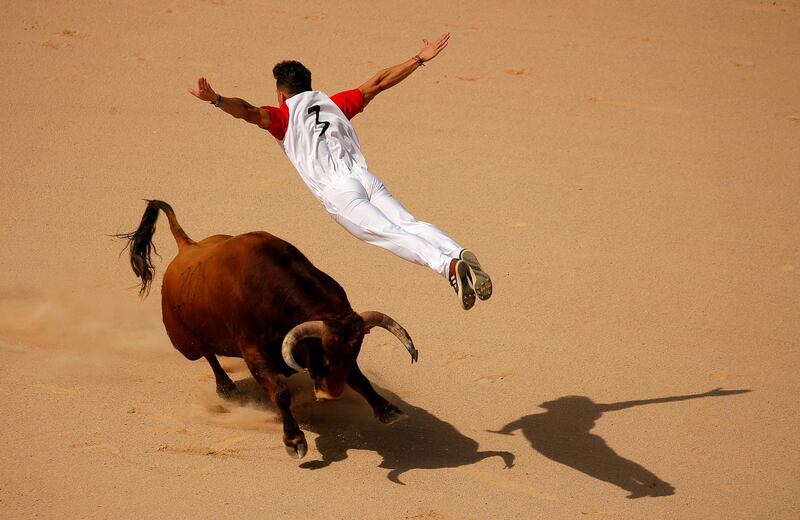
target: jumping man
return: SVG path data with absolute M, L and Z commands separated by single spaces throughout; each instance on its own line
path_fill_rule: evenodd
M 483 301 L 492 295 L 492 283 L 489 276 L 481 267 L 474 253 L 462 247 L 432 224 L 416 220 L 389 192 L 380 180 L 369 171 L 350 119 L 362 111 L 371 100 L 381 92 L 397 84 L 425 63 L 438 55 L 448 44 L 449 32 L 432 42 L 425 40 L 419 53 L 402 63 L 383 70 L 356 89 L 344 91 L 329 97 L 320 91 L 311 91 L 311 72 L 298 61 L 282 61 L 273 67 L 279 107 L 266 106 L 257 107 L 241 99 L 224 97 L 216 93 L 205 78 L 198 79 L 198 91 L 188 90 L 195 97 L 210 102 L 232 116 L 266 129 L 281 143 L 284 150 L 306 184 L 336 222 L 362 241 L 384 248 L 405 259 L 428 267 L 448 279 L 466 311 L 474 305 L 476 296 Z

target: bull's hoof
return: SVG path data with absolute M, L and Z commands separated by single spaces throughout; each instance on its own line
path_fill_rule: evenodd
M 407 419 L 408 415 L 403 412 L 396 407 L 392 407 L 383 412 L 379 417 L 379 419 L 383 424 L 388 425 Z
M 303 439 L 294 444 L 286 444 L 285 448 L 287 452 L 292 458 L 299 459 L 303 458 L 307 454 L 308 448 L 307 442 Z
M 297 433 L 289 434 L 285 433 L 283 439 L 287 453 L 293 458 L 299 459 L 304 457 L 307 453 L 308 449 L 308 444 L 302 431 L 298 431 Z
M 217 385 L 216 390 L 218 396 L 222 398 L 227 399 L 235 395 L 238 391 L 235 383 L 231 382 L 229 384 L 225 384 Z

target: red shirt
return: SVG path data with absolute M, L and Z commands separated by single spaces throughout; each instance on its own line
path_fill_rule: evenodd
M 338 93 L 332 96 L 331 99 L 343 113 L 350 120 L 364 109 L 364 99 L 360 89 L 353 89 Z M 259 107 L 267 110 L 270 115 L 270 124 L 267 129 L 277 140 L 283 140 L 287 130 L 289 115 L 286 103 L 282 103 L 280 107 L 265 106 Z

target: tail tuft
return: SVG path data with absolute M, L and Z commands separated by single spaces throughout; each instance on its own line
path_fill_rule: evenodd
M 158 254 L 152 240 L 156 227 L 159 209 L 167 203 L 155 200 L 149 200 L 138 228 L 134 232 L 111 235 L 117 238 L 128 240 L 124 250 L 129 250 L 131 267 L 135 275 L 142 280 L 139 293 L 140 297 L 146 297 L 149 293 L 155 270 L 152 261 L 152 253 Z

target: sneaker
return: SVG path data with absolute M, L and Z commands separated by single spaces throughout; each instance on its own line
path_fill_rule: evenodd
M 475 292 L 470 284 L 469 275 L 469 268 L 465 262 L 457 259 L 452 259 L 450 267 L 449 281 L 459 298 L 463 309 L 468 310 L 474 306 L 475 302 Z
M 475 254 L 467 249 L 463 249 L 460 254 L 460 258 L 467 266 L 473 282 L 474 289 L 479 299 L 484 300 L 488 300 L 492 294 L 492 283 L 489 276 L 482 268 Z

